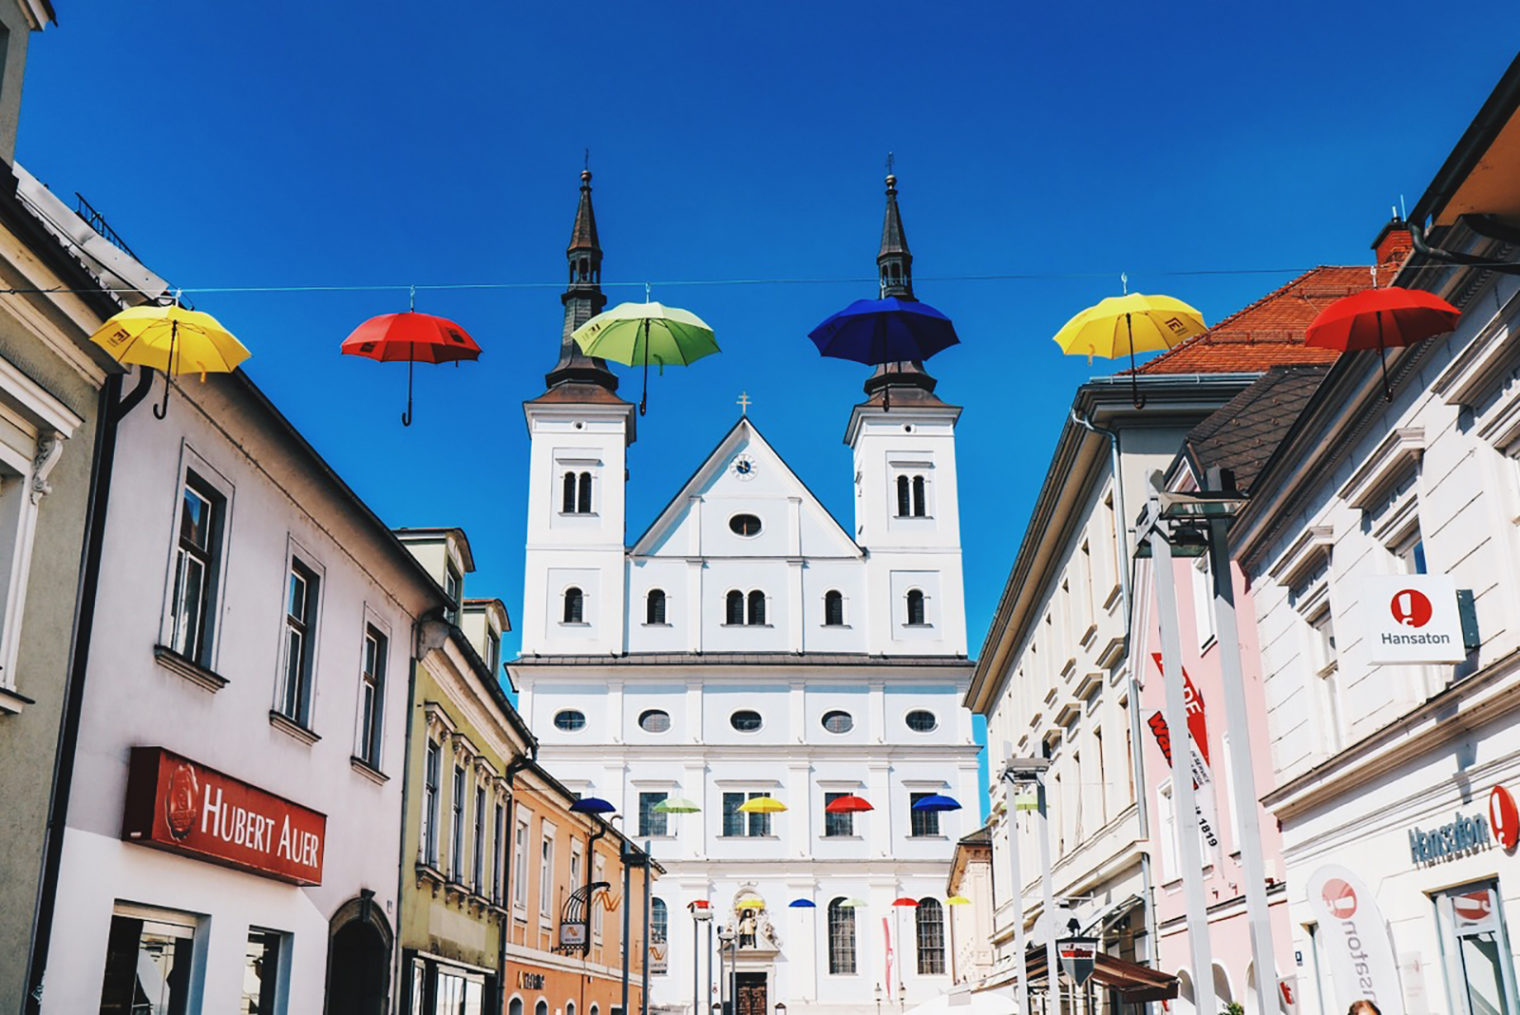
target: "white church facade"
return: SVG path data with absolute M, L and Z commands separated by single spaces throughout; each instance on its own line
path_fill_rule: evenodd
M 540 739 L 540 757 L 569 788 L 614 803 L 630 836 L 646 841 L 666 873 L 655 885 L 651 1006 L 667 1012 L 693 1012 L 716 1002 L 718 970 L 689 907 L 701 899 L 739 940 L 734 963 L 738 1015 L 767 1015 L 780 1001 L 788 1011 L 870 1015 L 911 1006 L 948 990 L 952 949 L 944 891 L 955 842 L 979 826 L 979 763 L 970 714 L 961 703 L 969 681 L 957 502 L 955 427 L 960 410 L 933 395 L 934 381 L 915 363 L 877 370 L 844 430 L 855 478 L 855 516 L 847 529 L 822 506 L 747 417 L 733 427 L 643 534 L 627 544 L 624 481 L 635 416 L 603 364 L 580 355 L 568 334 L 602 307 L 599 249 L 586 173 L 572 241 L 562 354 L 543 395 L 525 404 L 531 442 L 522 655 L 510 665 L 523 715 Z M 890 177 L 881 263 L 884 287 L 911 297 L 910 263 Z M 864 798 L 873 810 L 829 815 L 826 804 L 845 795 Z M 913 810 L 914 803 L 933 794 L 963 802 L 962 810 Z M 769 815 L 738 810 L 753 797 L 773 797 L 787 809 Z M 656 811 L 659 802 L 680 799 L 698 808 L 679 814 Z

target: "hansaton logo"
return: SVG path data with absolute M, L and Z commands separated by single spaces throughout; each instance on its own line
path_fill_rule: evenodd
M 1424 627 L 1432 618 L 1434 611 L 1430 599 L 1418 590 L 1410 589 L 1402 589 L 1395 594 L 1390 603 L 1390 610 L 1393 617 L 1400 625 L 1417 628 Z
M 1489 800 L 1489 823 L 1493 834 L 1507 853 L 1513 853 L 1520 842 L 1520 812 L 1514 798 L 1506 788 L 1501 785 L 1496 785 L 1491 792 Z
M 194 827 L 199 815 L 200 794 L 198 782 L 193 767 L 182 762 L 174 768 L 169 777 L 167 790 L 164 796 L 165 819 L 171 833 L 176 839 L 184 840 Z
M 1457 917 L 1469 923 L 1480 923 L 1492 914 L 1493 904 L 1490 892 L 1486 889 L 1452 896 L 1453 909 Z
M 1355 891 L 1346 881 L 1333 877 L 1325 883 L 1322 892 L 1322 897 L 1329 912 L 1338 919 L 1348 920 L 1354 917 L 1357 909 L 1357 899 Z

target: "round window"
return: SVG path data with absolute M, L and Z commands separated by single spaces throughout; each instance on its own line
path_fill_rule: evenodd
M 559 711 L 553 718 L 553 723 L 556 728 L 562 731 L 571 732 L 578 731 L 584 728 L 586 724 L 586 718 L 583 712 L 571 709 Z
M 732 714 L 730 720 L 731 726 L 738 732 L 756 732 L 762 727 L 762 717 L 758 712 L 751 710 L 739 710 Z
M 641 713 L 638 720 L 639 727 L 646 732 L 653 733 L 662 733 L 668 731 L 671 724 L 669 714 L 663 710 L 651 709 Z
M 731 530 L 741 536 L 750 537 L 758 535 L 761 530 L 761 523 L 759 518 L 753 514 L 741 513 L 731 517 L 729 523 Z
M 853 728 L 853 718 L 848 712 L 837 710 L 825 712 L 822 718 L 822 724 L 825 730 L 834 734 L 842 734 L 850 732 Z
M 936 716 L 927 710 L 913 710 L 906 715 L 905 722 L 909 729 L 915 732 L 924 733 L 935 731 L 938 724 Z

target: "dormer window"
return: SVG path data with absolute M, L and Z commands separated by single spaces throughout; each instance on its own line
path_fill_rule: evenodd
M 459 618 L 459 611 L 462 599 L 462 575 L 451 558 L 446 561 L 445 586 L 445 592 L 450 604 L 446 610 L 445 617 L 450 623 L 457 623 Z
M 666 624 L 666 596 L 662 589 L 653 589 L 648 592 L 646 599 L 646 624 L 662 626 Z
M 825 593 L 824 602 L 824 626 L 844 626 L 843 598 L 842 593 L 837 590 L 831 590 Z
M 575 472 L 567 471 L 562 478 L 562 503 L 561 512 L 565 514 L 592 514 L 592 474 L 588 471 Z
M 584 596 L 582 590 L 577 587 L 570 587 L 564 591 L 563 610 L 563 624 L 584 624 Z
M 501 635 L 495 628 L 488 625 L 486 633 L 486 656 L 485 660 L 488 669 L 494 677 L 497 675 L 501 661 Z

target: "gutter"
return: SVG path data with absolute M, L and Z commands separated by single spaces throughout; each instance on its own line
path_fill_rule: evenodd
M 505 972 L 507 941 L 511 926 L 512 887 L 511 880 L 513 865 L 509 862 L 504 869 L 502 905 L 506 913 L 502 920 L 499 938 L 495 1008 L 496 1015 L 501 1015 L 506 1009 L 506 991 Z M 515 844 L 515 814 L 516 798 L 512 788 L 515 775 L 522 770 L 536 764 L 538 741 L 530 739 L 526 745 L 527 751 L 509 763 L 504 774 L 509 796 L 503 832 L 509 844 Z M 588 855 L 587 866 L 591 870 L 591 861 Z M 500 855 L 495 859 L 500 862 Z
M 96 417 L 100 424 L 95 435 L 80 578 L 77 588 L 68 673 L 50 792 L 49 810 L 44 835 L 43 863 L 32 927 L 27 986 L 21 1009 L 25 1015 L 40 1013 L 56 906 L 67 815 L 70 800 L 100 580 L 102 556 L 119 425 L 126 415 L 148 395 L 155 372 L 139 367 L 137 385 L 124 397 L 120 397 L 123 374 L 109 374 L 101 390 Z

